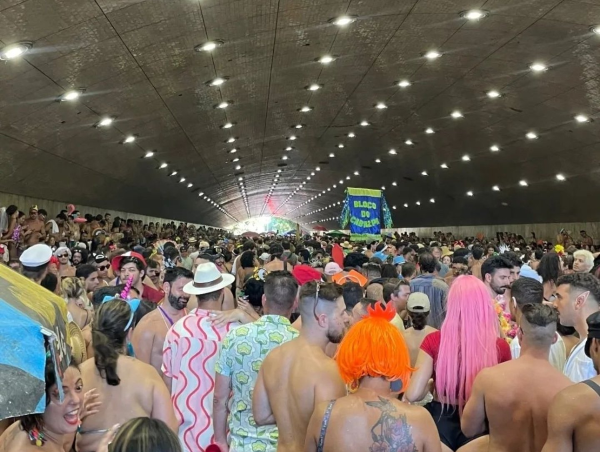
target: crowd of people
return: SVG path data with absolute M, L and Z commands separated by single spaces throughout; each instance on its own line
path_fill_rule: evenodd
M 185 224 L 149 224 L 105 216 L 79 218 L 78 212 L 60 211 L 55 220 L 33 205 L 27 218 L 13 205 L 3 210 L 1 245 L 6 255 L 2 262 L 66 302 L 72 360 L 61 381 L 64 398 L 60 400 L 52 360 L 46 366 L 46 411 L 1 422 L 0 451 L 154 452 L 395 451 L 587 452 L 600 450 L 598 429 L 600 385 L 600 261 L 592 237 L 581 231 L 578 241 L 562 229 L 553 242 L 501 232 L 494 237 L 458 237 L 438 231 L 428 238 L 396 233 L 368 243 L 323 235 L 240 237 L 215 228 L 198 228 Z

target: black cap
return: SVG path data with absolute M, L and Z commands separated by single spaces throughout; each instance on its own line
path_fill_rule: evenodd
M 593 339 L 600 339 L 600 311 L 598 311 L 589 316 L 586 320 L 588 327 L 588 331 L 587 340 L 585 346 L 585 354 L 590 358 L 590 350 Z

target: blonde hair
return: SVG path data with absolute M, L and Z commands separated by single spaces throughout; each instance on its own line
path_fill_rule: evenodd
M 585 263 L 588 268 L 589 269 L 585 270 L 589 272 L 593 267 L 594 265 L 594 257 L 592 253 L 590 251 L 586 250 L 578 250 L 573 253 L 574 258 L 578 258 L 579 257 L 583 258 Z
M 165 451 L 174 452 L 181 452 L 182 450 L 179 440 L 176 434 L 161 420 L 144 417 L 140 417 L 129 420 L 121 426 L 118 432 L 109 447 L 109 452 L 161 452 Z
M 85 287 L 83 282 L 80 278 L 72 277 L 67 277 L 62 279 L 61 286 L 61 290 L 64 298 L 67 303 L 71 300 L 78 299 L 85 305 L 83 306 L 89 307 L 90 303 L 85 292 Z

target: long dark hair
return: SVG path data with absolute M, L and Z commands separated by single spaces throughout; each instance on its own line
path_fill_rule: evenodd
M 50 404 L 51 398 L 51 389 L 56 383 L 56 377 L 54 363 L 51 357 L 46 358 L 44 373 L 46 400 L 46 407 Z M 21 417 L 19 421 L 21 429 L 26 432 L 29 432 L 35 429 L 41 432 L 44 427 L 43 413 L 31 414 Z M 79 368 L 75 361 L 71 356 L 69 366 L 79 370 Z
M 92 327 L 92 339 L 95 364 L 102 378 L 106 380 L 109 385 L 116 386 L 120 384 L 120 379 L 117 373 L 117 363 L 119 351 L 123 349 L 129 328 L 125 329 L 130 321 L 132 312 L 130 307 L 126 301 L 117 298 L 100 305 L 96 311 L 96 315 Z

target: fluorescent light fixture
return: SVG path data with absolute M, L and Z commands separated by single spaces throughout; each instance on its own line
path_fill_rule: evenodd
M 493 145 L 490 147 L 490 151 L 492 152 L 496 152 L 500 151 L 500 150 L 499 146 L 495 145 Z
M 538 137 L 538 135 L 536 133 L 532 132 L 528 132 L 526 135 L 527 138 L 531 140 L 537 139 Z
M 493 191 L 500 191 L 500 189 L 498 185 L 494 185 L 492 188 Z
M 344 15 L 330 20 L 330 22 L 338 26 L 343 27 L 348 25 L 352 23 L 356 20 L 355 16 Z
M 220 86 L 226 82 L 227 80 L 226 78 L 218 77 L 209 82 L 210 85 L 213 86 Z
M 462 118 L 463 116 L 463 114 L 459 111 L 454 111 L 451 113 L 451 117 L 455 119 Z
M 405 142 L 406 145 L 412 145 L 414 144 L 412 140 L 408 139 Z
M 428 175 L 427 171 L 423 171 L 422 170 L 421 175 L 426 176 Z
M 467 162 L 471 160 L 469 156 L 467 155 L 463 155 L 462 157 L 462 161 L 463 161 Z
M 398 152 L 394 149 L 391 149 L 387 152 L 391 155 L 396 155 L 397 153 Z
M 460 13 L 461 17 L 471 21 L 476 21 L 486 17 L 489 13 L 488 12 L 483 10 L 474 9 L 472 10 L 464 11 Z
M 341 143 L 337 145 L 338 149 L 339 147 L 340 149 L 345 147 L 345 145 Z
M 364 127 L 367 126 L 371 125 L 370 124 L 367 120 L 364 120 L 360 122 L 360 125 Z
M 444 163 L 439 166 L 443 169 L 448 169 L 448 165 L 445 163 Z
M 61 102 L 62 101 L 72 101 L 77 100 L 80 96 L 82 91 L 78 90 L 70 90 L 66 92 L 60 97 Z
M 499 91 L 493 90 L 491 90 L 486 93 L 489 98 L 496 98 L 501 97 L 501 93 Z
M 308 106 L 304 106 L 298 111 L 304 112 L 308 112 L 312 110 L 313 110 L 313 108 Z
M 136 137 L 132 135 L 128 136 L 127 136 L 123 142 L 126 143 L 131 143 L 135 141 Z
M 232 143 L 236 141 L 236 138 L 234 137 L 230 137 L 227 141 L 227 143 Z
M 148 151 L 144 156 L 145 158 L 149 158 L 153 156 L 154 156 L 154 152 L 150 151 Z
M 401 88 L 405 88 L 411 86 L 411 82 L 407 80 L 402 80 L 398 82 L 398 86 Z
M 469 191 L 465 194 L 468 196 L 472 197 L 473 195 L 473 191 Z
M 590 122 L 589 121 L 589 117 L 585 116 L 587 115 L 580 114 L 576 116 L 575 115 L 575 120 L 580 123 Z
M 520 182 L 519 180 L 519 185 L 525 187 L 529 186 L 528 185 L 527 181 L 525 180 L 521 180 Z
M 334 158 L 335 156 L 335 154 L 334 153 L 330 153 L 329 156 L 330 158 Z
M 216 108 L 223 109 L 227 108 L 230 104 L 229 103 L 224 101 L 224 102 L 219 103 L 216 107 Z
M 113 123 L 113 119 L 109 117 L 104 117 L 106 118 L 101 119 L 99 123 L 98 122 L 98 126 L 103 126 L 101 127 L 108 126 Z
M 429 201 L 431 202 L 429 203 L 435 203 L 435 199 L 433 198 L 432 197 Z
M 409 206 L 406 202 L 404 205 L 405 208 L 408 208 Z
M 434 60 L 442 56 L 443 55 L 439 52 L 435 50 L 430 50 L 423 55 L 424 57 L 430 60 Z
M 350 138 L 354 138 L 356 136 L 353 132 L 349 132 L 347 136 Z
M 566 177 L 562 174 L 557 174 L 556 177 L 557 180 L 560 181 L 565 181 L 566 179 Z
M 381 163 L 381 161 L 378 157 L 377 159 L 375 159 L 376 164 L 377 163 Z
M 375 108 L 380 109 L 384 109 L 388 108 L 386 104 L 382 102 L 380 102 L 375 105 Z
M 329 55 L 326 55 L 324 56 L 317 60 L 322 64 L 328 64 L 334 61 L 335 59 L 335 58 Z
M 224 129 L 228 129 L 233 127 L 233 123 L 229 122 L 228 122 L 221 126 Z
M 297 139 L 298 138 L 294 135 L 289 136 L 287 139 L 293 141 Z
M 316 91 L 320 89 L 322 87 L 318 84 L 312 84 L 308 86 L 307 89 L 311 91 Z
M 166 168 L 168 165 L 167 163 L 162 163 L 159 168 L 162 169 Z
M 534 72 L 543 72 L 547 70 L 547 66 L 546 65 L 542 63 L 537 62 L 532 64 L 528 67 Z
M 9 60 L 17 58 L 21 56 L 30 50 L 33 44 L 29 42 L 21 42 L 19 43 L 12 44 L 0 49 L 0 60 Z

